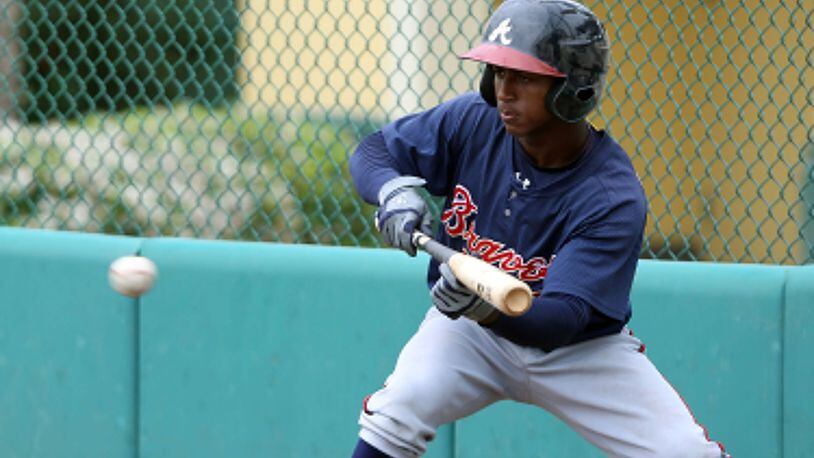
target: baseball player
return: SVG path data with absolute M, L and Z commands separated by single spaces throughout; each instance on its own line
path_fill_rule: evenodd
M 481 44 L 460 57 L 486 63 L 479 93 L 464 94 L 424 112 L 401 118 L 362 140 L 349 162 L 356 188 L 364 200 L 377 206 L 377 226 L 386 242 L 414 256 L 413 230 L 431 231 L 431 215 L 417 187 L 446 198 L 435 238 L 452 248 L 479 257 L 528 283 L 535 295 L 531 309 L 520 317 L 507 317 L 458 282 L 446 264 L 430 261 L 427 278 L 432 304 L 418 330 L 406 344 L 383 388 L 365 399 L 359 421 L 361 429 L 353 457 L 415 457 L 423 454 L 439 427 L 505 399 L 538 405 L 556 416 L 609 456 L 638 457 L 726 457 L 723 446 L 710 440 L 676 392 L 646 357 L 642 343 L 625 327 L 631 315 L 629 296 L 645 227 L 647 201 L 628 156 L 607 132 L 593 128 L 584 118 L 597 106 L 607 71 L 609 42 L 601 22 L 583 5 L 567 0 L 506 0 L 489 19 Z

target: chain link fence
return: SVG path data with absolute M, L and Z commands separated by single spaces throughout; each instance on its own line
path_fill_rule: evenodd
M 380 244 L 370 220 L 373 210 L 356 196 L 346 169 L 347 157 L 361 138 L 388 121 L 475 88 L 481 68 L 454 57 L 477 42 L 495 2 L 452 0 L 351 0 L 342 2 L 253 0 L 0 0 L 0 224 L 105 233 L 371 246 Z M 591 122 L 611 132 L 630 153 L 650 199 L 651 209 L 642 257 L 787 264 L 810 263 L 814 257 L 814 91 L 814 4 L 808 0 L 716 1 L 587 1 L 605 21 L 612 41 L 612 67 L 606 96 Z

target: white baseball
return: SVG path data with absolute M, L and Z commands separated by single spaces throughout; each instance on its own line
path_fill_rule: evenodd
M 108 274 L 109 283 L 114 290 L 126 296 L 133 297 L 138 297 L 147 292 L 153 285 L 157 276 L 157 268 L 154 262 L 145 257 L 139 256 L 124 256 L 115 260 L 109 267 Z

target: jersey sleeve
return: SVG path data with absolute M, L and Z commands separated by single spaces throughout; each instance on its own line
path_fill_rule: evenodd
M 625 321 L 630 317 L 630 292 L 641 247 L 646 215 L 646 206 L 643 200 L 632 200 L 620 204 L 597 220 L 587 222 L 583 228 L 561 246 L 550 264 L 543 288 L 542 294 L 560 293 L 573 295 L 583 299 L 603 313 L 616 320 Z
M 365 202 L 376 205 L 378 193 L 382 186 L 389 180 L 399 176 L 396 166 L 386 147 L 383 136 L 380 131 L 370 135 L 362 140 L 348 162 L 348 168 L 355 187 Z
M 400 174 L 419 176 L 427 181 L 426 189 L 434 195 L 445 195 L 451 186 L 460 157 L 464 154 L 473 131 L 483 111 L 481 105 L 485 105 L 477 94 L 470 93 L 455 98 L 426 111 L 403 117 L 385 126 L 382 131 L 387 148 Z
M 486 326 L 499 335 L 520 345 L 540 348 L 548 352 L 572 342 L 585 328 L 591 317 L 591 306 L 581 299 L 573 296 L 562 294 L 550 294 L 534 299 L 534 304 L 528 312 L 518 317 L 511 317 L 501 314 L 495 323 Z

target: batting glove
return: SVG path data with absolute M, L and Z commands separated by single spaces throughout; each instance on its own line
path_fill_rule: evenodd
M 440 311 L 453 320 L 463 316 L 478 322 L 482 322 L 491 317 L 497 310 L 489 303 L 475 294 L 464 285 L 459 282 L 452 272 L 447 263 L 441 263 L 438 269 L 441 275 L 432 288 L 430 293 L 433 305 Z
M 425 200 L 416 192 L 415 187 L 422 186 L 427 182 L 419 177 L 409 176 L 400 176 L 385 183 L 380 190 L 378 195 L 379 207 L 376 212 L 375 218 L 376 226 L 382 235 L 386 243 L 402 250 L 411 256 L 416 256 L 416 248 L 412 241 L 412 234 L 414 230 L 418 229 L 425 233 L 430 233 L 432 220 Z

